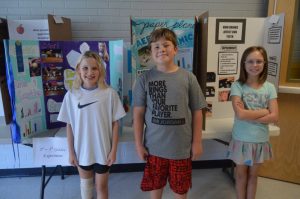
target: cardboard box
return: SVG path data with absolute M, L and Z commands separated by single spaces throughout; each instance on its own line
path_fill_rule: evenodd
M 69 18 L 61 17 L 57 18 L 56 16 L 48 14 L 48 20 L 50 35 L 50 40 L 55 41 L 67 41 L 72 40 L 72 36 L 71 21 Z
M 7 84 L 6 80 L 5 61 L 5 57 L 3 41 L 5 39 L 19 39 L 25 40 L 28 39 L 32 39 L 32 37 L 28 38 L 24 38 L 24 35 L 20 34 L 19 38 L 18 38 L 18 34 L 12 34 L 13 38 L 9 36 L 9 28 L 7 20 L 3 18 L 0 18 L 0 79 L 1 87 L 2 103 L 0 99 L 0 106 L 3 106 L 5 121 L 6 125 L 7 124 L 11 123 L 12 119 L 12 113 L 11 109 L 10 96 L 8 92 Z M 72 40 L 71 24 L 71 20 L 69 18 L 59 17 L 52 15 L 48 15 L 48 19 L 44 19 L 48 22 L 48 30 L 42 29 L 46 32 L 49 32 L 50 40 L 62 41 L 63 40 Z M 22 21 L 28 25 L 28 27 L 22 27 L 27 30 L 32 31 L 36 31 L 37 29 L 34 23 L 35 20 L 14 20 L 21 24 L 22 24 Z M 17 28 L 13 27 L 15 31 L 18 31 Z M 4 117 L 1 114 L 0 117 Z M 35 30 L 32 28 L 35 27 Z

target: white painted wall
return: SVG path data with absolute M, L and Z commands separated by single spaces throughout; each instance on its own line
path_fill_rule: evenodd
M 0 0 L 0 17 L 10 19 L 43 19 L 47 18 L 47 14 L 51 14 L 70 18 L 72 23 L 72 32 L 74 40 L 94 40 L 123 39 L 130 42 L 130 16 L 137 17 L 148 17 L 146 18 L 157 17 L 162 18 L 191 17 L 199 15 L 209 10 L 209 16 L 214 17 L 267 17 L 268 0 L 50 0 Z M 10 136 L 9 128 L 6 126 L 0 128 L 0 168 L 25 168 L 32 167 L 33 156 L 31 147 L 19 145 L 20 160 L 14 160 L 12 144 L 1 144 L 1 140 Z M 225 159 L 226 147 L 212 140 L 204 140 L 204 153 L 201 159 L 205 160 L 218 159 Z M 119 148 L 118 157 L 120 162 L 125 163 L 131 163 L 137 161 L 133 143 L 124 142 Z

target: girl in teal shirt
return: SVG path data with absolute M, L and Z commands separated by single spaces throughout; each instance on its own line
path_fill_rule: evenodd
M 234 161 L 236 165 L 236 190 L 238 199 L 254 199 L 256 194 L 258 170 L 260 166 L 264 161 L 272 158 L 272 150 L 269 141 L 269 136 L 268 123 L 276 123 L 278 120 L 278 113 L 277 94 L 274 85 L 266 81 L 268 72 L 268 65 L 267 54 L 264 48 L 259 46 L 254 46 L 246 49 L 242 56 L 240 66 L 240 76 L 238 80 L 234 82 L 231 88 L 231 98 L 235 116 L 232 134 L 232 140 L 229 145 L 228 158 Z

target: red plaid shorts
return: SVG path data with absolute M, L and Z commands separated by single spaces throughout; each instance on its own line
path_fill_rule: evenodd
M 151 155 L 147 156 L 147 162 L 145 168 L 143 178 L 141 184 L 141 189 L 144 191 L 150 191 L 163 188 L 166 184 L 168 179 L 171 189 L 176 193 L 181 195 L 187 193 L 191 187 L 192 183 L 191 179 L 192 169 L 192 162 L 190 158 L 186 159 L 176 160 L 167 159 Z

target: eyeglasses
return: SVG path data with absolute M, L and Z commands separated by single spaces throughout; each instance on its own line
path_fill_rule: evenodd
M 251 65 L 258 64 L 256 65 L 261 65 L 265 63 L 265 61 L 261 60 L 249 60 L 244 63 Z

